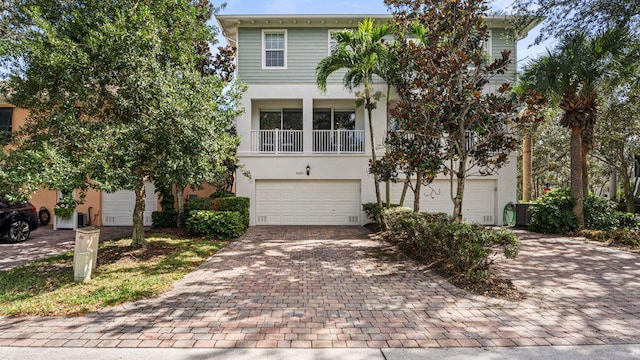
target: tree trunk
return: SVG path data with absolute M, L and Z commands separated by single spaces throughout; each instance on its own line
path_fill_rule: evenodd
M 390 128 L 390 96 L 391 86 L 387 83 L 386 106 L 386 127 L 387 135 Z M 385 193 L 386 207 L 389 208 L 391 204 L 390 195 L 391 188 L 390 181 L 387 179 L 385 183 Z M 385 152 L 388 153 L 389 149 L 385 141 Z
M 144 183 L 142 180 L 139 185 L 135 190 L 135 204 L 133 214 L 133 222 L 132 243 L 132 247 L 137 248 L 146 248 L 147 244 L 145 237 L 144 230 L 144 219 L 145 201 L 146 193 Z
M 635 213 L 635 197 L 634 195 L 630 177 L 626 171 L 621 174 L 624 190 L 624 194 L 626 205 L 626 211 L 630 213 Z
M 462 211 L 462 207 L 464 191 L 465 184 L 463 179 L 458 176 L 457 181 L 457 185 L 456 194 L 453 200 L 454 204 L 454 208 L 453 215 L 454 219 L 459 223 L 461 223 L 463 219 Z M 453 186 L 453 184 L 450 185 Z
M 405 181 L 403 185 L 403 188 L 401 196 L 399 203 L 399 206 L 402 207 L 404 206 L 405 198 L 406 198 L 406 194 L 410 184 L 410 177 L 411 176 L 407 175 Z
M 571 173 L 571 183 L 570 187 L 571 195 L 576 201 L 573 211 L 577 218 L 579 230 L 584 229 L 584 212 L 583 197 L 582 174 L 582 152 L 581 127 L 572 127 L 571 131 L 570 148 L 570 157 L 571 163 L 570 167 Z
M 370 138 L 371 146 L 371 153 L 372 161 L 374 164 L 377 160 L 375 144 L 375 138 L 374 134 L 373 127 L 372 115 L 373 105 L 371 101 L 370 86 L 366 80 L 364 85 L 365 89 L 365 105 L 367 112 Z M 374 175 L 374 183 L 376 198 L 376 200 L 378 207 L 382 207 L 381 195 L 379 183 Z
M 422 182 L 423 172 L 419 171 L 417 173 L 417 180 L 416 185 L 414 191 L 414 199 L 413 210 L 416 214 L 420 211 L 420 197 Z
M 177 226 L 182 229 L 185 225 L 186 216 L 185 211 L 185 206 L 184 191 L 185 187 L 180 185 L 176 185 L 176 193 L 178 208 Z
M 612 167 L 611 171 L 610 182 L 609 194 L 610 192 L 610 200 L 618 202 L 617 194 L 618 184 L 616 169 Z
M 582 146 L 581 153 L 582 176 L 582 180 L 583 196 L 586 197 L 590 193 L 589 186 L 589 172 L 588 155 L 588 151 L 583 147 Z
M 523 152 L 522 175 L 522 198 L 523 202 L 527 202 L 531 201 L 532 183 L 532 174 L 532 135 L 530 131 L 526 131 L 523 138 Z
M 625 158 L 624 154 L 624 150 L 622 147 L 619 151 L 618 157 L 621 162 L 620 175 L 622 184 L 624 191 L 623 190 L 626 206 L 626 211 L 630 213 L 635 213 L 635 198 L 634 189 L 632 184 L 628 165 Z M 617 195 L 617 185 L 615 191 Z M 615 169 L 614 172 L 615 175 Z

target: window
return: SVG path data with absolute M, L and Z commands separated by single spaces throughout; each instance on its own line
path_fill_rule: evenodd
M 302 119 L 302 109 L 282 109 L 280 110 L 264 110 L 260 111 L 260 130 L 272 130 L 276 129 L 287 130 L 303 130 Z
M 2 107 L 0 110 L 0 144 L 7 144 L 11 139 L 12 123 L 12 119 L 13 107 Z
M 270 31 L 263 30 L 263 68 L 277 68 L 282 69 L 286 68 L 286 56 L 287 34 L 286 30 L 268 30 Z
M 489 57 L 491 57 L 492 53 L 491 49 L 492 45 L 492 32 L 491 30 L 487 30 L 487 39 L 484 43 L 484 48 Z
M 350 130 L 355 130 L 355 120 L 356 118 L 354 110 L 343 110 L 321 109 L 314 109 L 313 118 L 313 130 L 335 130 L 339 129 Z

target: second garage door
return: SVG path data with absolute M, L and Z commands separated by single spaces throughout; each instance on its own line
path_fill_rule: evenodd
M 111 193 L 103 193 L 102 198 L 102 220 L 104 226 L 133 226 L 133 221 L 132 216 L 135 204 L 135 193 L 132 191 L 122 190 Z M 157 211 L 157 196 L 155 193 L 155 187 L 152 183 L 146 182 L 145 185 L 146 197 L 145 201 L 144 226 L 152 226 L 151 212 Z
M 256 225 L 359 225 L 361 204 L 360 197 L 360 180 L 256 180 Z
M 489 179 L 470 178 L 465 183 L 465 189 L 463 201 L 463 217 L 468 221 L 487 225 L 495 223 L 494 215 L 495 207 L 495 188 L 496 184 L 495 180 Z M 421 211 L 453 213 L 453 203 L 450 196 L 450 184 L 449 180 L 435 180 L 429 187 L 423 187 L 421 192 L 420 207 Z M 392 202 L 398 203 L 402 193 L 403 183 L 392 184 L 391 198 Z M 409 207 L 413 207 L 413 194 L 409 189 L 405 199 L 404 206 Z

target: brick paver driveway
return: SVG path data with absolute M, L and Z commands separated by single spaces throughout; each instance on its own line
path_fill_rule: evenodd
M 640 307 L 636 302 L 640 295 L 640 259 L 638 255 L 562 238 L 540 237 L 521 232 L 523 243 L 518 261 L 502 264 L 502 269 L 526 294 L 526 300 L 515 303 L 473 295 L 453 287 L 438 277 L 418 269 L 399 256 L 385 254 L 386 244 L 368 239 L 365 229 L 358 227 L 255 227 L 242 239 L 233 243 L 177 284 L 175 290 L 162 296 L 77 318 L 0 318 L 0 346 L 167 347 L 443 347 L 639 343 L 640 339 Z
M 30 237 L 26 241 L 18 243 L 10 243 L 5 239 L 0 239 L 0 271 L 6 270 L 32 261 L 49 257 L 62 253 L 73 250 L 75 241 L 75 231 L 64 229 L 54 231 L 52 226 L 42 226 L 31 233 Z M 126 227 L 101 227 L 100 237 L 100 241 L 110 240 L 130 236 L 132 231 L 132 226 Z

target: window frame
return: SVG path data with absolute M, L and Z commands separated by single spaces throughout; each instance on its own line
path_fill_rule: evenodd
M 483 46 L 486 52 L 490 59 L 492 58 L 492 31 L 493 30 L 489 29 L 487 31 L 487 39 L 484 43 Z
M 259 121 L 258 125 L 259 129 L 257 130 L 288 130 L 301 131 L 304 129 L 303 110 L 302 108 L 264 108 L 259 110 Z M 268 113 L 279 114 L 280 119 L 279 126 L 274 129 L 264 129 L 262 126 L 262 113 Z M 300 121 L 301 129 L 284 129 L 284 117 L 285 113 L 300 113 Z
M 287 52 L 288 44 L 288 35 L 286 29 L 262 29 L 262 39 L 261 43 L 262 51 L 262 70 L 282 70 L 287 69 L 287 60 L 288 50 Z M 267 53 L 266 44 L 266 34 L 279 34 L 283 35 L 284 39 L 284 45 L 282 50 L 269 49 L 269 51 L 283 51 L 283 66 L 267 66 L 267 60 L 266 51 Z
M 315 118 L 316 111 L 321 112 L 330 112 L 330 117 L 331 129 L 315 129 L 315 121 L 312 125 L 314 130 L 328 130 L 332 131 L 341 130 L 357 130 L 356 126 L 357 120 L 357 116 L 356 109 L 346 108 L 313 108 L 313 117 Z M 336 128 L 336 123 L 335 114 L 336 112 L 341 113 L 352 113 L 354 116 L 353 129 Z
M 2 106 L 0 111 L 6 111 L 3 109 L 8 109 L 9 117 L 9 121 L 7 126 L 2 126 L 0 123 L 0 145 L 6 145 L 10 143 L 12 138 L 13 126 L 13 119 L 14 107 L 8 106 Z

